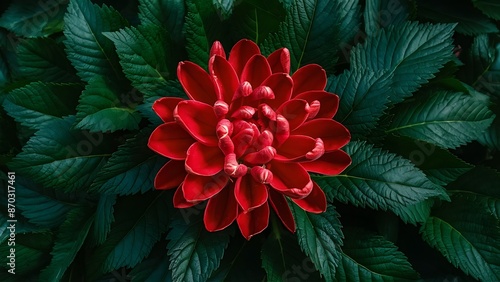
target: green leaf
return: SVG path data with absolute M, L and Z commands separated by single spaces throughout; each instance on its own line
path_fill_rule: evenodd
M 111 33 L 104 33 L 105 36 L 114 42 L 120 59 L 120 63 L 127 78 L 131 81 L 133 86 L 143 93 L 160 95 L 166 85 L 166 80 L 170 75 L 168 67 L 167 53 L 168 47 L 167 41 L 161 28 L 155 25 L 142 26 L 127 28 Z
M 468 201 L 459 201 L 455 198 L 453 202 L 444 205 L 431 216 L 421 228 L 422 238 L 430 245 L 439 251 L 454 265 L 459 267 L 466 273 L 480 280 L 487 281 L 495 281 L 500 279 L 500 262 L 497 257 L 500 257 L 500 230 L 499 221 L 492 215 L 481 211 L 479 207 L 474 202 Z
M 206 231 L 201 217 L 191 217 L 187 219 L 182 216 L 182 211 L 170 222 L 170 230 L 167 236 L 168 243 L 167 248 L 170 259 L 170 265 L 169 267 L 172 271 L 172 277 L 173 281 L 194 281 L 192 282 L 206 281 L 211 275 L 213 271 L 217 269 L 224 254 L 224 252 L 229 242 L 229 236 L 232 229 L 228 228 L 214 233 Z
M 234 0 L 212 0 L 212 2 L 219 15 L 220 15 L 223 20 L 227 19 L 231 16 L 234 6 Z
M 334 118 L 347 127 L 353 136 L 362 138 L 368 134 L 370 130 L 376 127 L 378 119 L 383 115 L 386 105 L 389 101 L 388 97 L 391 90 L 390 86 L 392 82 L 391 76 L 383 73 L 377 73 L 365 68 L 353 68 L 351 71 L 347 70 L 339 76 L 334 77 L 330 77 L 328 85 L 325 90 L 332 93 L 336 93 L 340 98 L 339 110 Z
M 478 141 L 482 144 L 488 147 L 493 149 L 500 150 L 500 109 L 496 111 L 495 112 L 496 116 L 492 124 L 487 129 L 483 134 L 478 137 Z
M 113 132 L 119 130 L 131 130 L 138 129 L 138 125 L 141 119 L 140 114 L 134 109 L 130 108 L 131 104 L 127 103 L 129 99 L 128 95 L 120 93 L 118 88 L 114 84 L 102 77 L 96 77 L 91 79 L 80 97 L 80 101 L 77 110 L 75 127 L 81 129 L 86 129 L 95 132 L 99 131 L 104 132 Z
M 16 51 L 19 68 L 19 76 L 24 77 L 32 81 L 57 82 L 77 82 L 78 80 L 75 71 L 70 62 L 66 57 L 63 45 L 50 38 L 34 38 L 22 40 L 18 46 Z
M 70 265 L 78 253 L 84 242 L 94 219 L 94 215 L 83 208 L 75 208 L 68 213 L 64 222 L 61 226 L 57 234 L 52 252 L 52 259 L 50 263 L 40 274 L 40 280 L 45 281 L 59 281 L 63 276 L 66 270 Z
M 115 195 L 101 195 L 98 201 L 94 223 L 92 233 L 93 237 L 98 245 L 102 244 L 106 239 L 111 229 L 111 224 L 115 221 L 114 214 L 114 206 L 116 202 L 117 196 Z
M 154 258 L 148 259 L 142 262 L 133 269 L 129 274 L 132 279 L 136 281 L 153 282 L 172 282 L 172 276 L 171 271 L 168 266 L 168 256 L 164 255 L 163 257 L 159 258 Z
M 180 41 L 183 36 L 182 31 L 184 23 L 185 9 L 184 0 L 139 0 L 139 18 L 142 25 L 148 25 L 152 24 L 166 29 L 170 33 L 172 38 L 175 41 Z
M 23 125 L 33 129 L 40 129 L 48 122 L 55 120 L 61 120 L 62 117 L 73 114 L 78 101 L 78 98 L 83 88 L 80 84 L 58 84 L 50 83 L 34 82 L 22 87 L 11 91 L 8 97 L 4 102 L 4 107 L 8 114 L 14 118 L 15 120 Z
M 435 91 L 437 92 L 424 94 L 420 95 L 409 103 L 405 103 L 396 109 L 393 120 L 389 128 L 386 132 L 399 134 L 438 145 L 447 148 L 454 148 L 476 139 L 480 134 L 486 130 L 493 120 L 494 116 L 485 103 L 477 100 L 473 97 L 469 95 L 461 93 L 454 93 L 446 91 Z
M 16 223 L 16 236 L 15 241 L 15 245 L 10 245 L 6 243 L 0 246 L 0 251 L 3 255 L 0 258 L 0 262 L 2 266 L 2 271 L 7 272 L 8 263 L 11 261 L 9 257 L 11 248 L 15 249 L 15 259 L 16 261 L 15 274 L 8 273 L 11 277 L 17 277 L 39 271 L 39 269 L 44 267 L 50 260 L 50 252 L 53 241 L 53 235 L 49 232 L 40 232 L 24 234 L 20 234 L 18 231 L 18 226 Z M 15 279 L 16 280 L 2 280 L 5 281 L 19 281 Z
M 500 20 L 500 3 L 497 2 L 499 1 L 491 0 L 472 0 L 472 2 L 476 8 L 478 8 L 482 12 L 493 19 Z
M 127 195 L 139 193 L 143 193 L 153 190 L 153 184 L 156 174 L 163 164 L 165 164 L 165 159 L 156 155 L 147 147 L 147 143 L 152 130 L 151 128 L 147 128 L 139 133 L 133 138 L 129 139 L 114 152 L 108 161 L 97 175 L 96 179 L 90 189 L 99 193 L 110 194 Z
M 66 38 L 65 42 L 68 58 L 76 69 L 78 74 L 83 80 L 88 82 L 92 77 L 97 76 L 112 77 L 120 80 L 122 76 L 116 53 L 112 42 L 103 35 L 103 32 L 115 31 L 129 24 L 125 20 L 116 10 L 107 6 L 100 7 L 92 3 L 88 0 L 71 0 L 66 14 L 64 18 L 65 23 L 64 32 Z
M 351 229 L 344 229 L 345 236 L 344 245 L 342 248 L 342 259 L 337 271 L 336 276 L 337 281 L 394 281 L 415 280 L 419 278 L 418 273 L 413 270 L 405 255 L 399 251 L 395 245 L 380 235 L 371 234 L 365 230 Z
M 403 212 L 403 210 L 432 197 L 442 197 L 446 199 L 447 195 L 436 185 L 429 181 L 422 172 L 409 161 L 397 155 L 381 150 L 363 142 L 354 141 L 348 144 L 345 149 L 352 159 L 352 164 L 342 173 L 334 177 L 324 176 L 313 176 L 314 180 L 324 189 L 329 201 L 338 200 L 345 203 L 349 202 L 357 206 L 386 210 L 391 210 L 401 216 L 405 221 L 413 223 L 425 221 L 425 217 L 419 217 L 419 213 Z M 402 217 L 408 214 L 412 217 Z
M 161 238 L 161 234 L 167 230 L 168 218 L 168 209 L 170 198 L 166 192 L 153 192 L 142 195 L 141 198 L 135 197 L 122 198 L 115 206 L 115 221 L 107 238 L 102 245 L 98 246 L 95 251 L 90 260 L 92 262 L 89 268 L 89 275 L 96 276 L 123 267 L 134 267 L 148 255 L 156 242 Z M 134 207 L 131 214 L 130 207 Z
M 293 2 L 291 8 L 288 10 L 286 19 L 280 26 L 277 33 L 271 35 L 266 39 L 262 45 L 264 52 L 268 54 L 279 48 L 286 47 L 290 50 L 291 56 L 291 66 L 292 72 L 304 65 L 311 63 L 318 63 L 328 71 L 332 71 L 338 58 L 337 54 L 339 43 L 343 41 L 349 41 L 351 38 L 342 38 L 342 26 L 344 21 L 350 22 L 353 16 L 349 9 L 358 1 L 351 1 L 307 0 L 299 0 Z
M 364 12 L 365 32 L 367 35 L 372 36 L 380 29 L 393 25 L 400 25 L 411 19 L 411 15 L 416 9 L 416 5 L 413 0 L 404 0 L 388 1 L 375 0 L 371 1 L 367 1 Z
M 382 30 L 373 37 L 368 37 L 364 44 L 355 46 L 351 53 L 351 65 L 358 68 L 363 67 L 368 68 L 375 72 L 385 72 L 393 75 L 393 83 L 391 86 L 393 90 L 389 99 L 393 103 L 399 103 L 406 97 L 408 97 L 422 85 L 432 78 L 447 61 L 451 60 L 453 25 L 447 24 L 419 24 L 415 22 L 408 22 L 399 26 L 391 26 L 386 29 Z
M 431 181 L 439 185 L 446 185 L 455 180 L 460 176 L 473 168 L 473 166 L 463 161 L 448 151 L 433 144 L 403 136 L 398 136 L 390 135 L 385 141 L 386 146 L 391 152 L 396 153 L 409 160 L 423 171 Z
M 338 214 L 333 206 L 329 206 L 324 213 L 316 214 L 309 213 L 303 210 L 295 204 L 291 204 L 291 208 L 296 224 L 296 230 L 299 244 L 304 253 L 309 257 L 326 281 L 333 281 L 336 271 L 341 259 L 341 253 L 340 248 L 342 244 L 343 235 L 341 229 L 341 224 L 338 218 Z
M 459 77 L 464 81 L 472 85 L 476 84 L 481 78 L 490 68 L 494 62 L 495 58 L 495 49 L 487 34 L 482 34 L 475 37 L 470 49 L 467 53 L 464 59 L 464 62 L 467 67 L 462 67 L 459 73 Z
M 206 69 L 208 64 L 209 54 L 209 41 L 207 33 L 210 24 L 207 20 L 207 18 L 202 16 L 202 12 L 207 10 L 207 5 L 211 6 L 207 0 L 203 2 L 194 0 L 186 0 L 187 12 L 185 22 L 186 44 L 186 50 L 188 54 L 189 60 L 201 66 Z
M 77 190 L 84 190 L 91 182 L 104 163 L 109 154 L 104 152 L 105 148 L 102 135 L 97 135 L 99 139 L 87 132 L 82 132 L 71 130 L 71 126 L 74 121 L 73 117 L 62 120 L 56 120 L 46 123 L 27 143 L 24 147 L 22 152 L 15 157 L 9 167 L 13 170 L 30 178 L 45 187 L 49 187 L 70 192 Z
M 62 30 L 64 24 L 63 21 L 63 17 L 66 10 L 68 0 L 48 1 L 40 1 L 21 0 L 13 2 L 9 7 L 8 10 L 4 12 L 0 18 L 0 26 L 5 28 L 20 36 L 31 37 L 45 37 Z
M 456 27 L 456 31 L 465 35 L 477 35 L 485 33 L 495 33 L 499 31 L 495 24 L 487 17 L 476 9 L 467 1 L 458 3 L 452 0 L 442 0 L 438 2 L 426 0 L 417 0 L 419 17 L 435 22 L 446 23 L 459 23 Z

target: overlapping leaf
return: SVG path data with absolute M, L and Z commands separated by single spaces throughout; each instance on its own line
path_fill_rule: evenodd
M 454 93 L 446 91 L 438 91 L 438 92 L 421 95 L 411 102 L 400 106 L 395 112 L 394 118 L 389 128 L 386 132 L 401 134 L 412 138 L 432 143 L 447 148 L 453 148 L 474 140 L 492 123 L 494 116 L 485 103 L 481 101 L 477 101 L 474 97 L 461 93 Z
M 203 12 L 211 8 L 209 1 L 205 1 L 187 0 L 186 2 L 187 12 L 185 21 L 186 43 L 186 49 L 189 59 L 202 67 L 206 68 L 208 63 L 208 52 L 210 47 L 207 33 L 210 23 L 206 17 L 202 17 L 204 16 Z
M 163 257 L 159 258 L 153 258 L 147 259 L 142 262 L 130 272 L 129 276 L 133 279 L 138 281 L 151 282 L 172 282 L 172 276 L 171 271 L 168 267 L 168 256 L 164 255 Z
M 92 231 L 93 238 L 98 246 L 99 245 L 102 244 L 106 239 L 111 229 L 111 226 L 115 219 L 114 214 L 114 206 L 116 202 L 117 195 L 101 195 L 98 201 L 96 211 L 95 218 Z
M 495 20 L 500 20 L 500 3 L 494 0 L 472 0 L 474 6 L 481 10 L 481 12 L 482 12 L 492 18 L 497 19 Z
M 235 1 L 233 0 L 212 0 L 214 6 L 220 15 L 221 15 L 222 19 L 226 19 L 230 16 L 231 16 L 235 3 Z
M 369 36 L 373 36 L 379 29 L 387 27 L 391 25 L 399 25 L 405 23 L 405 21 L 411 20 L 411 15 L 416 11 L 415 2 L 411 0 L 409 1 L 404 0 L 390 1 L 372 0 L 374 1 L 367 1 L 364 12 L 365 31 Z
M 139 17 L 141 24 L 146 26 L 152 24 L 166 29 L 170 33 L 171 37 L 174 41 L 180 41 L 183 36 L 182 31 L 184 22 L 185 10 L 184 0 L 139 0 Z

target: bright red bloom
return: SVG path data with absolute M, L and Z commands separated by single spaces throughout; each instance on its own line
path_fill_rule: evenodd
M 208 199 L 204 215 L 205 228 L 209 231 L 217 231 L 225 228 L 236 220 L 242 234 L 247 239 L 261 232 L 268 226 L 269 215 L 271 206 L 288 230 L 295 232 L 295 224 L 286 197 L 308 212 L 319 213 L 326 211 L 326 198 L 320 187 L 312 181 L 308 172 L 330 175 L 337 175 L 351 163 L 350 157 L 340 149 L 350 141 L 350 134 L 344 126 L 332 119 L 337 110 L 339 100 L 337 95 L 324 91 L 327 82 L 326 73 L 319 65 L 312 64 L 301 67 L 290 77 L 290 54 L 286 48 L 279 49 L 266 58 L 261 54 L 257 45 L 250 40 L 241 40 L 232 49 L 228 60 L 220 42 L 215 42 L 212 47 L 208 73 L 199 66 L 191 62 L 180 62 L 177 71 L 178 78 L 190 100 L 169 97 L 161 98 L 154 103 L 153 109 L 165 123 L 156 128 L 149 139 L 149 147 L 158 153 L 171 159 L 158 173 L 155 179 L 155 189 L 168 189 L 177 188 L 173 199 L 175 208 L 188 208 Z

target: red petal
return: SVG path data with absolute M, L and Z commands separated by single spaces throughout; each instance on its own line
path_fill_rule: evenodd
M 306 196 L 311 192 L 312 186 L 312 181 L 308 173 L 300 164 L 291 162 L 292 163 L 286 163 L 277 161 L 273 161 L 266 167 L 273 173 L 273 177 L 270 184 L 273 188 L 286 195 L 293 198 L 302 198 Z
M 177 74 L 178 78 L 186 93 L 191 99 L 195 100 L 211 105 L 213 105 L 218 98 L 217 92 L 213 81 L 209 74 L 202 68 L 191 62 L 188 61 L 184 62 L 180 62 L 177 69 Z
M 293 216 L 284 195 L 270 188 L 269 193 L 269 197 L 271 205 L 278 216 L 287 229 L 293 233 L 295 230 L 295 224 Z
M 185 100 L 181 98 L 171 97 L 164 97 L 159 99 L 154 102 L 152 107 L 153 109 L 156 113 L 165 123 L 169 122 L 174 121 L 173 111 L 179 102 Z
M 267 228 L 269 220 L 269 216 L 270 212 L 269 206 L 266 201 L 266 203 L 257 208 L 245 213 L 240 213 L 237 219 L 238 226 L 243 236 L 248 240 L 253 236 L 261 232 Z
M 209 176 L 200 176 L 192 174 L 188 174 L 185 179 L 182 185 L 183 194 L 185 198 L 188 202 L 198 201 L 202 201 L 208 199 L 212 197 L 221 191 L 226 185 L 229 179 L 229 177 L 224 173 L 220 173 L 211 177 Z
M 241 76 L 244 67 L 250 58 L 255 55 L 260 53 L 260 49 L 255 43 L 251 41 L 246 39 L 242 39 L 235 44 L 232 49 L 229 56 L 229 63 L 232 65 L 238 76 Z
M 290 53 L 288 49 L 286 48 L 282 48 L 275 51 L 270 55 L 269 55 L 267 59 L 271 68 L 273 73 L 289 73 L 290 71 Z
M 187 155 L 185 163 L 185 168 L 187 172 L 202 176 L 210 176 L 214 175 L 223 170 L 224 166 L 224 160 L 225 156 L 218 147 L 209 147 L 202 144 L 196 141 L 187 151 Z
M 290 129 L 292 131 L 304 123 L 307 119 L 309 115 L 308 110 L 308 103 L 304 100 L 294 99 L 286 102 L 279 107 L 277 111 L 280 114 L 288 120 Z
M 185 199 L 183 194 L 182 187 L 179 187 L 175 192 L 173 198 L 173 203 L 175 208 L 188 208 L 196 205 L 201 202 L 189 202 Z
M 326 198 L 324 193 L 322 189 L 313 181 L 313 188 L 310 194 L 306 197 L 302 199 L 292 199 L 297 205 L 306 211 L 313 213 L 321 213 L 326 211 L 327 205 Z
M 222 45 L 219 41 L 214 41 L 211 47 L 210 52 L 210 57 L 217 55 L 222 57 L 225 59 L 226 59 L 226 55 L 224 49 Z
M 336 150 L 331 152 L 326 153 L 318 159 L 314 161 L 300 163 L 307 171 L 327 175 L 337 175 L 343 171 L 351 164 L 351 160 L 350 156 L 346 153 L 340 150 Z
M 176 160 L 182 160 L 186 158 L 186 151 L 195 141 L 188 132 L 187 132 L 180 126 L 174 122 L 169 122 L 159 126 L 154 130 L 150 136 L 148 144 L 149 148 L 158 153 L 166 157 Z
M 316 64 L 310 64 L 302 67 L 297 70 L 292 76 L 294 84 L 294 88 L 292 98 L 301 93 L 312 90 L 323 90 L 327 83 L 327 78 L 325 70 L 320 66 Z
M 190 133 L 193 138 L 206 145 L 214 146 L 218 144 L 218 139 L 216 135 L 216 131 L 218 120 L 212 106 L 197 101 L 187 100 L 179 103 L 174 113 L 175 119 Z
M 204 214 L 204 223 L 207 230 L 211 232 L 221 230 L 227 227 L 237 218 L 238 214 L 238 205 L 235 199 L 234 192 L 234 188 L 230 185 L 224 189 L 216 195 L 210 199 L 208 201 Z
M 272 74 L 271 70 L 266 58 L 259 54 L 255 55 L 248 61 L 243 70 L 239 81 L 248 81 L 255 89 L 258 85 L 259 87 L 263 81 Z
M 256 182 L 250 174 L 247 174 L 237 179 L 235 185 L 235 197 L 242 209 L 246 212 L 256 208 L 266 203 L 268 197 L 267 188 L 265 184 L 260 183 Z
M 318 112 L 315 116 L 315 118 L 329 118 L 329 119 L 333 118 L 336 113 L 338 109 L 339 103 L 339 97 L 336 95 L 328 92 L 322 91 L 307 91 L 309 92 L 304 92 L 296 96 L 294 99 L 301 99 L 306 100 L 310 105 L 316 100 L 320 102 L 320 108 Z
M 308 136 L 300 135 L 291 135 L 286 141 L 277 148 L 277 154 L 274 159 L 281 161 L 291 161 L 302 160 L 306 159 L 306 154 L 315 148 L 316 143 L 315 139 Z
M 186 172 L 184 166 L 184 161 L 170 160 L 159 170 L 154 180 L 154 185 L 155 189 L 160 190 L 165 190 L 175 188 L 179 186 L 184 180 L 186 176 Z
M 277 109 L 281 105 L 290 99 L 292 94 L 293 84 L 292 78 L 288 74 L 282 73 L 275 73 L 268 77 L 261 85 L 271 88 L 274 94 L 275 98 L 273 99 L 268 99 L 261 101 L 271 106 L 272 108 Z
M 209 70 L 211 74 L 215 76 L 215 81 L 219 88 L 221 97 L 226 103 L 230 104 L 233 98 L 234 93 L 235 93 L 239 86 L 239 80 L 237 75 L 233 68 L 229 62 L 223 58 L 219 56 L 215 56 L 211 58 L 209 65 Z
M 292 135 L 304 135 L 309 136 L 315 138 L 321 138 L 324 143 L 324 147 L 326 152 L 340 149 L 348 143 L 350 139 L 350 134 L 348 130 L 341 124 L 336 121 L 330 119 L 322 118 L 320 119 L 314 119 L 306 122 L 300 127 L 293 131 Z

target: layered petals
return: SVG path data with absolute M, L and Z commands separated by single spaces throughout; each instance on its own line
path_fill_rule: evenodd
M 337 150 L 343 147 L 349 142 L 351 137 L 349 132 L 343 125 L 336 121 L 329 119 L 314 119 L 309 121 L 308 121 L 294 131 L 293 134 L 310 136 L 314 138 L 321 138 L 324 143 L 325 151 Z
M 173 113 L 175 109 L 179 102 L 183 101 L 185 99 L 174 97 L 164 97 L 159 99 L 154 102 L 152 108 L 161 119 L 162 121 L 166 123 L 174 121 L 174 117 Z
M 308 171 L 321 174 L 328 175 L 336 175 L 340 173 L 346 169 L 351 163 L 351 159 L 349 155 L 343 151 L 339 150 L 337 150 L 326 153 L 319 158 L 313 161 L 307 162 L 302 162 L 301 165 Z
M 227 175 L 223 173 L 220 173 L 210 177 L 206 176 L 200 176 L 192 174 L 188 174 L 185 179 L 182 185 L 182 189 L 184 197 L 188 202 L 193 202 L 202 201 L 210 198 L 219 193 L 226 185 L 229 179 Z
M 182 160 L 186 158 L 187 154 L 187 150 L 195 141 L 190 134 L 186 132 L 183 128 L 174 122 L 170 122 L 161 125 L 154 130 L 150 136 L 148 144 L 149 148 L 158 153 L 166 157 L 176 160 Z
M 195 201 L 191 202 L 187 201 L 184 197 L 183 192 L 181 187 L 179 187 L 175 192 L 173 198 L 173 204 L 175 208 L 189 208 L 194 206 L 200 203 L 199 201 Z
M 286 228 L 291 232 L 295 232 L 295 222 L 293 216 L 289 207 L 286 199 L 284 195 L 270 188 L 269 193 L 269 198 L 271 205 L 278 216 Z
M 231 184 L 219 193 L 213 197 L 209 199 L 204 213 L 204 223 L 207 230 L 211 232 L 218 231 L 223 229 L 229 226 L 237 218 L 239 209 L 234 194 L 234 189 Z
M 326 197 L 324 193 L 320 187 L 313 181 L 313 187 L 311 193 L 303 199 L 292 199 L 293 202 L 306 211 L 313 213 L 321 213 L 326 211 L 327 205 Z
M 292 97 L 294 97 L 301 93 L 308 91 L 315 90 L 323 90 L 327 83 L 327 78 L 325 70 L 320 66 L 316 64 L 310 64 L 302 67 L 297 70 L 292 76 L 294 83 L 294 87 Z
M 211 105 L 213 105 L 216 100 L 218 100 L 219 96 L 213 80 L 211 76 L 204 70 L 199 66 L 191 62 L 188 61 L 184 62 L 180 62 L 177 69 L 177 75 L 179 80 L 187 95 L 193 100 L 199 101 Z
M 183 161 L 170 160 L 160 169 L 156 176 L 154 180 L 154 187 L 159 190 L 165 190 L 175 188 L 179 186 L 183 182 L 185 177 L 187 173 L 185 170 Z
M 267 188 L 265 184 L 257 182 L 254 179 L 250 174 L 246 174 L 245 176 L 238 178 L 235 184 L 235 197 L 243 211 L 246 212 L 256 208 L 267 202 L 268 196 Z
M 277 161 L 272 161 L 268 168 L 273 174 L 273 178 L 270 183 L 271 187 L 284 194 L 292 198 L 303 198 L 307 196 L 312 191 L 313 183 L 308 173 L 300 164 L 292 162 L 288 163 L 285 163 Z
M 292 161 L 307 160 L 306 155 L 314 149 L 316 145 L 316 140 L 308 136 L 300 135 L 292 135 L 282 144 L 277 148 L 277 155 L 275 156 L 275 160 L 283 161 L 288 162 Z
M 224 101 L 229 104 L 232 99 L 234 94 L 240 85 L 239 82 L 238 76 L 230 64 L 227 60 L 220 56 L 213 56 L 209 63 L 209 72 L 214 76 L 215 80 L 214 80 L 219 90 L 220 94 L 220 98 Z
M 273 73 L 289 73 L 290 71 L 290 53 L 288 49 L 286 48 L 282 48 L 275 51 L 269 55 L 267 59 Z
M 307 101 L 311 105 L 316 104 L 316 106 L 319 106 L 314 115 L 315 118 L 325 118 L 332 119 L 336 113 L 338 109 L 339 103 L 339 97 L 336 95 L 322 90 L 320 91 L 310 91 L 304 92 L 293 98 L 296 99 L 302 99 Z
M 206 146 L 196 141 L 187 151 L 187 156 L 185 162 L 185 168 L 188 173 L 194 174 L 202 176 L 211 176 L 216 174 L 223 170 L 225 157 L 224 155 L 218 147 L 212 147 Z
M 267 228 L 269 221 L 270 210 L 267 202 L 259 207 L 247 212 L 240 213 L 237 219 L 237 221 L 240 231 L 244 237 L 248 240 L 255 235 L 260 233 Z
M 238 76 L 240 76 L 248 60 L 253 56 L 257 54 L 260 54 L 260 50 L 258 46 L 253 42 L 249 40 L 244 39 L 237 42 L 233 47 L 230 53 L 228 62 L 232 65 Z
M 182 101 L 177 106 L 174 112 L 175 120 L 186 129 L 186 131 L 190 133 L 193 138 L 206 145 L 217 145 L 218 140 L 215 129 L 218 123 L 218 120 L 212 106 L 196 101 Z
M 251 57 L 244 67 L 241 74 L 240 79 L 242 81 L 247 81 L 254 87 L 258 86 L 268 77 L 272 74 L 272 72 L 267 60 L 264 56 L 258 54 Z
M 307 101 L 299 99 L 293 99 L 295 100 L 290 100 L 284 103 L 278 108 L 277 113 L 281 114 L 285 118 L 288 120 L 290 130 L 292 131 L 304 123 L 307 119 L 309 115 L 309 106 Z

